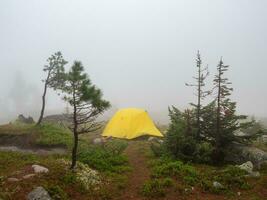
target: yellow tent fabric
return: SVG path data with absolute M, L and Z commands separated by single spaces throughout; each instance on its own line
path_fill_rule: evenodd
M 140 136 L 147 135 L 162 137 L 164 137 L 163 136 L 160 131 L 156 128 L 153 122 L 146 111 L 142 109 L 132 108 L 128 108 L 126 109 L 122 109 L 116 112 L 116 113 L 109 122 L 105 128 L 102 134 L 102 136 L 110 136 L 120 138 L 132 139 Z

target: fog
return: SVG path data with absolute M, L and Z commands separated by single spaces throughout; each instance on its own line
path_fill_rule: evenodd
M 174 105 L 181 109 L 188 107 L 190 102 L 194 102 L 193 89 L 185 86 L 185 82 L 191 82 L 196 71 L 195 64 L 196 52 L 200 50 L 204 65 L 208 64 L 211 74 L 206 87 L 210 88 L 217 64 L 222 55 L 226 65 L 230 64 L 230 69 L 227 75 L 233 83 L 234 90 L 232 99 L 238 102 L 238 113 L 263 117 L 267 116 L 267 107 L 266 103 L 267 95 L 267 68 L 265 59 L 267 51 L 267 0 L 261 0 L 204 0 L 200 1 L 194 0 L 86 0 L 38 0 L 1 0 L 0 5 L 0 92 L 0 123 L 5 123 L 13 119 L 20 113 L 37 117 L 41 106 L 41 96 L 43 88 L 42 79 L 46 76 L 42 70 L 47 58 L 56 51 L 61 51 L 65 59 L 69 62 L 68 69 L 75 59 L 81 61 L 94 84 L 101 88 L 106 99 L 110 101 L 113 107 L 104 115 L 108 118 L 117 108 L 132 107 L 139 107 L 147 110 L 155 121 L 166 123 L 168 119 L 168 106 Z M 66 105 L 54 91 L 48 90 L 46 114 L 62 113 Z

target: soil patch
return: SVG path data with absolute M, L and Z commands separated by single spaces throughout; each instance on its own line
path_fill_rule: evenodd
M 143 151 L 140 150 L 141 146 L 142 147 L 140 142 L 138 141 L 130 141 L 128 146 L 125 151 L 125 154 L 128 156 L 129 162 L 132 168 L 132 170 L 128 177 L 129 181 L 128 185 L 123 195 L 119 198 L 117 199 L 123 200 L 128 199 L 135 200 L 139 200 L 146 199 L 140 195 L 140 189 L 141 188 L 145 181 L 149 179 L 150 172 L 147 166 L 147 159 Z

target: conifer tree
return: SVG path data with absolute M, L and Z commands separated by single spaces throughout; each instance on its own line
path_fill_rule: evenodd
M 196 84 L 190 84 L 186 83 L 186 86 L 196 87 L 197 93 L 195 94 L 197 97 L 197 102 L 196 104 L 192 103 L 191 104 L 195 109 L 196 110 L 195 114 L 196 122 L 196 127 L 197 131 L 196 136 L 197 139 L 200 139 L 202 132 L 202 127 L 201 118 L 203 106 L 201 101 L 208 95 L 210 94 L 210 91 L 205 91 L 204 88 L 205 84 L 205 80 L 209 74 L 208 69 L 208 67 L 203 68 L 202 66 L 202 62 L 201 57 L 199 51 L 197 53 L 196 65 L 197 69 L 197 77 L 192 77 L 196 80 Z
M 67 63 L 67 61 L 65 61 L 61 53 L 62 52 L 57 52 L 55 53 L 47 59 L 48 64 L 44 66 L 43 71 L 47 73 L 47 76 L 45 80 L 43 80 L 44 84 L 44 89 L 42 97 L 42 104 L 40 116 L 36 125 L 40 125 L 42 121 L 44 114 L 46 102 L 46 98 L 47 88 L 52 88 L 55 90 L 60 88 L 64 83 L 63 76 L 64 78 L 64 67 Z
M 81 62 L 75 61 L 69 72 L 65 76 L 65 83 L 62 89 L 64 93 L 64 100 L 69 103 L 72 108 L 72 122 L 71 129 L 73 133 L 74 139 L 74 144 L 72 152 L 72 160 L 71 169 L 74 169 L 76 165 L 77 155 L 78 141 L 78 137 L 80 134 L 92 132 L 100 128 L 102 126 L 96 122 L 96 118 L 106 110 L 110 107 L 110 102 L 103 100 L 101 90 L 96 88 L 96 86 L 92 84 L 88 76 L 84 71 L 84 68 Z
M 215 113 L 215 123 L 213 127 L 214 133 L 215 133 L 214 137 L 215 143 L 215 155 L 216 159 L 223 159 L 225 147 L 230 143 L 238 139 L 239 138 L 235 135 L 235 131 L 239 129 L 247 123 L 241 123 L 241 120 L 247 119 L 247 116 L 241 115 L 236 115 L 236 102 L 232 102 L 229 97 L 234 89 L 229 86 L 232 84 L 225 76 L 225 72 L 227 72 L 229 67 L 228 65 L 224 65 L 222 58 L 217 67 L 217 73 L 213 81 L 214 83 L 214 89 L 216 92 L 216 99 L 214 104 L 210 104 L 216 107 L 211 108 Z

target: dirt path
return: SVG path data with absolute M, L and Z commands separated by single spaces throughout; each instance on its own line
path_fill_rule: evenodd
M 140 141 L 131 141 L 124 153 L 128 156 L 130 165 L 131 165 L 132 169 L 131 173 L 129 175 L 129 183 L 124 193 L 120 199 L 123 200 L 129 199 L 134 200 L 140 200 L 145 199 L 141 196 L 140 191 L 140 189 L 144 182 L 149 179 L 150 172 L 147 166 L 147 160 L 145 155 L 144 152 L 147 152 L 147 147 L 143 145 Z

